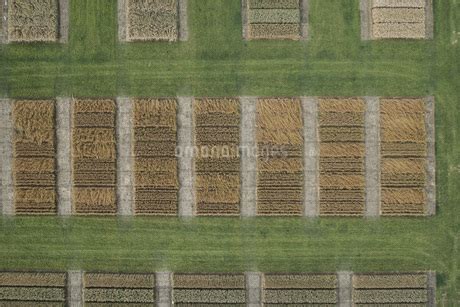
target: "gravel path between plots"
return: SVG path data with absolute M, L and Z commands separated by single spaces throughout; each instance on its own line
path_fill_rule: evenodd
M 339 272 L 337 273 L 338 277 L 338 306 L 343 307 L 351 307 L 352 305 L 352 277 L 353 273 L 351 272 Z
M 83 272 L 81 271 L 69 271 L 68 273 L 67 290 L 67 295 L 68 305 L 71 307 L 78 307 L 83 306 Z
M 189 39 L 188 20 L 188 0 L 179 0 L 178 6 L 179 14 L 179 41 L 186 41 Z
M 380 117 L 379 110 L 379 97 L 364 97 L 366 102 L 365 125 L 366 163 L 365 161 L 366 169 L 366 211 L 365 216 L 370 217 L 375 217 L 379 216 L 380 196 L 380 128 L 379 121 Z
M 57 173 L 57 201 L 58 215 L 63 216 L 68 216 L 72 214 L 71 193 L 71 123 L 71 102 L 70 98 L 57 98 L 56 107 L 56 151 Z
M 0 18 L 2 18 L 2 27 L 0 30 L 0 44 L 7 43 L 8 41 L 8 9 L 7 0 L 0 0 Z
M 193 120 L 192 115 L 193 111 L 192 109 L 193 97 L 178 97 L 178 108 L 177 123 L 178 127 L 177 136 L 177 145 L 180 150 L 179 163 L 179 184 L 180 188 L 179 193 L 179 216 L 184 217 L 191 217 L 194 213 L 193 207 L 195 202 L 194 183 L 194 178 L 193 145 Z
M 301 0 L 300 13 L 301 11 L 301 40 L 307 40 L 309 36 L 308 34 L 309 24 L 309 0 Z
M 360 0 L 360 8 L 361 30 L 361 39 L 364 40 L 368 40 L 372 39 L 371 27 L 372 23 L 371 16 L 371 1 L 369 0 Z
M 59 39 L 60 43 L 66 43 L 68 42 L 69 32 L 69 0 L 59 0 L 59 8 L 60 12 L 59 25 Z
M 1 207 L 3 215 L 14 215 L 13 198 L 13 194 L 12 163 L 12 142 L 13 132 L 11 115 L 12 107 L 12 102 L 8 99 L 0 99 L 0 104 L 1 108 L 0 113 L 0 122 L 1 168 Z
M 159 272 L 155 274 L 156 292 L 156 297 L 157 305 L 155 306 L 162 307 L 167 307 L 172 306 L 172 283 L 171 279 L 172 273 L 170 272 Z
M 256 143 L 255 139 L 256 105 L 257 97 L 240 97 L 241 105 L 241 127 L 240 131 L 241 145 L 242 150 L 241 155 L 241 215 L 245 217 L 256 216 L 256 181 L 257 171 L 256 167 L 257 163 L 257 158 L 255 153 Z
M 242 25 L 242 35 L 244 40 L 247 40 L 248 38 L 248 26 L 249 28 L 248 19 L 248 6 L 247 1 L 249 0 L 243 0 L 241 1 L 242 5 L 241 9 Z
M 247 304 L 248 307 L 257 307 L 262 306 L 262 273 L 258 272 L 247 272 L 245 273 L 246 279 Z
M 428 307 L 435 307 L 436 305 L 436 282 L 437 284 L 436 272 L 434 271 L 429 271 L 427 274 L 428 297 Z
M 317 121 L 317 106 L 318 102 L 316 97 L 301 97 L 302 102 L 304 125 L 304 216 L 309 217 L 315 217 L 319 215 L 318 204 L 318 157 L 319 157 Z
M 124 42 L 128 41 L 127 40 L 127 0 L 118 0 L 118 6 L 117 10 L 118 14 L 118 37 L 119 41 Z
M 427 139 L 427 159 L 426 163 L 427 179 L 425 191 L 426 191 L 427 203 L 427 215 L 436 215 L 436 169 L 435 146 L 435 102 L 434 97 L 427 97 L 425 100 L 426 108 L 425 123 L 426 127 Z
M 425 22 L 426 30 L 426 39 L 433 39 L 434 37 L 434 25 L 433 6 L 433 1 L 431 0 L 424 0 L 426 1 L 425 8 L 425 14 L 426 18 Z

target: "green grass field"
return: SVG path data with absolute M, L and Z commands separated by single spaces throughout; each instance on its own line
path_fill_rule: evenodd
M 118 44 L 116 0 L 71 0 L 70 23 L 70 39 L 68 45 L 44 44 L 0 46 L 0 96 L 15 97 L 100 96 L 237 96 L 242 95 L 275 96 L 313 95 L 324 96 L 419 96 L 434 95 L 436 99 L 437 202 L 439 211 L 434 218 L 383 218 L 376 220 L 349 218 L 320 218 L 312 220 L 296 218 L 257 218 L 253 219 L 197 218 L 188 221 L 174 218 L 137 218 L 125 220 L 113 218 L 88 218 L 20 217 L 0 219 L 0 270 L 25 269 L 56 270 L 77 269 L 119 271 L 148 271 L 165 270 L 194 272 L 205 271 L 324 271 L 351 270 L 355 271 L 434 270 L 438 272 L 438 302 L 440 306 L 458 306 L 460 302 L 460 218 L 460 149 L 458 142 L 460 127 L 458 116 L 460 109 L 460 4 L 458 0 L 434 0 L 435 22 L 435 39 L 431 41 L 400 41 L 360 42 L 359 0 L 310 0 L 310 40 L 306 42 L 243 42 L 241 32 L 240 0 L 189 0 L 190 41 L 181 43 L 142 43 Z

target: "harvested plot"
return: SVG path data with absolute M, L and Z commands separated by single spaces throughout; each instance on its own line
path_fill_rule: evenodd
M 240 161 L 238 149 L 240 142 L 240 104 L 238 99 L 204 99 L 195 99 L 194 108 L 195 138 L 195 145 L 199 151 L 195 158 L 196 186 L 196 206 L 195 211 L 197 215 L 239 215 L 240 211 Z
M 243 0 L 243 21 L 244 37 L 247 39 L 288 39 L 297 40 L 306 38 L 307 34 L 307 0 L 286 0 L 282 1 L 272 0 Z
M 175 152 L 177 141 L 176 106 L 177 104 L 175 99 L 134 99 L 134 146 L 135 210 L 135 214 L 152 215 L 177 215 L 178 211 L 178 193 L 177 160 Z
M 15 212 L 18 214 L 56 214 L 56 188 L 55 159 L 55 101 L 43 101 L 19 100 L 14 102 L 13 113 L 14 136 L 13 139 L 13 170 L 14 202 Z
M 362 0 L 361 6 L 362 12 L 362 31 L 367 32 L 363 34 L 363 38 L 370 39 L 425 39 L 432 38 L 433 32 L 433 25 L 432 0 Z
M 364 139 L 365 133 L 364 124 L 365 102 L 359 98 L 343 99 L 319 99 L 318 119 L 320 148 L 319 169 L 319 207 L 321 215 L 363 215 L 365 208 L 365 146 Z
M 173 304 L 176 306 L 202 306 L 206 305 L 222 304 L 234 306 L 246 306 L 246 299 L 245 276 L 242 274 L 174 274 L 173 279 Z
M 256 110 L 256 140 L 258 149 L 257 170 L 257 215 L 302 215 L 303 211 L 303 123 L 300 99 L 277 98 L 275 99 L 258 99 Z
M 426 113 L 425 103 L 423 99 L 381 99 L 380 103 L 381 147 L 381 215 L 424 215 L 427 211 L 426 189 L 427 175 L 427 146 Z
M 83 283 L 84 285 L 83 294 L 85 306 L 111 306 L 121 304 L 124 306 L 150 306 L 155 303 L 155 279 L 154 274 L 132 274 L 98 273 L 84 273 Z
M 263 284 L 263 300 L 264 306 L 294 305 L 298 306 L 308 304 L 326 306 L 335 306 L 338 301 L 338 292 L 337 294 L 338 283 L 337 274 L 265 274 Z
M 430 273 L 395 273 L 393 274 L 383 273 L 355 274 L 352 278 L 353 287 L 352 298 L 354 306 L 367 306 L 371 304 L 398 306 L 406 305 L 429 306 L 429 302 L 433 301 L 435 289 L 431 288 Z
M 64 306 L 66 301 L 66 273 L 48 273 L 4 272 L 0 272 L 0 306 Z
M 73 101 L 72 150 L 73 184 L 73 192 L 74 212 L 78 214 L 115 214 L 117 211 L 116 194 L 116 151 L 115 120 L 116 110 L 114 101 L 109 99 L 103 100 L 95 100 L 88 99 Z

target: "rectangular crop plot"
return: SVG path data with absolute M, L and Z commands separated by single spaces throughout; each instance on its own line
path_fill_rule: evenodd
M 116 192 L 116 152 L 115 119 L 116 111 L 115 102 L 109 99 L 101 100 L 95 100 L 87 99 L 73 101 L 72 124 L 72 156 L 73 178 L 73 192 L 74 212 L 78 214 L 113 214 L 117 213 Z
M 305 39 L 307 35 L 307 4 L 308 0 L 243 0 L 243 6 L 242 10 L 243 18 L 243 34 L 246 39 L 289 39 L 296 40 Z
M 257 215 L 303 215 L 303 147 L 303 123 L 300 99 L 277 98 L 275 99 L 258 99 L 256 107 L 256 138 L 258 154 L 257 163 Z
M 14 135 L 13 140 L 13 170 L 14 202 L 15 212 L 18 214 L 56 214 L 56 198 L 55 149 L 55 102 L 51 100 L 42 101 L 24 100 L 14 101 L 13 114 Z
M 152 306 L 155 302 L 155 278 L 154 274 L 127 274 L 105 273 L 85 273 L 83 279 L 84 288 L 83 295 L 85 306 L 111 306 L 115 305 L 132 306 Z
M 288 305 L 303 306 L 308 305 L 335 306 L 338 301 L 338 280 L 336 274 L 265 274 L 263 282 L 263 302 L 264 306 L 283 306 Z
M 173 304 L 176 306 L 206 306 L 210 305 L 241 306 L 246 306 L 246 297 L 245 278 L 244 274 L 173 274 Z
M 152 215 L 177 215 L 178 211 L 178 193 L 177 160 L 175 153 L 177 138 L 176 110 L 177 104 L 175 99 L 134 99 L 134 141 L 135 214 Z
M 432 0 L 362 0 L 361 6 L 362 12 L 362 24 L 363 38 L 368 39 L 428 39 L 433 37 L 433 23 Z
M 325 98 L 319 100 L 319 106 L 318 117 L 320 150 L 319 167 L 319 207 L 321 215 L 363 215 L 365 208 L 365 144 L 364 139 L 365 133 L 364 124 L 365 102 L 360 98 L 343 99 Z
M 194 107 L 195 143 L 199 153 L 195 156 L 196 190 L 196 206 L 195 211 L 197 215 L 238 215 L 240 211 L 240 162 L 238 148 L 240 141 L 240 104 L 238 99 L 204 99 L 195 99 Z
M 51 307 L 64 306 L 66 301 L 66 273 L 48 273 L 42 272 L 38 273 L 26 272 L 0 272 L 0 306 L 49 306 Z
M 430 273 L 375 273 L 373 274 L 354 274 L 352 278 L 353 287 L 352 298 L 354 306 L 369 306 L 369 304 L 390 306 L 433 306 L 428 303 L 432 300 L 435 289 L 431 288 Z
M 426 107 L 424 99 L 381 99 L 380 104 L 381 153 L 381 215 L 425 215 L 428 209 L 426 189 L 427 181 L 427 134 Z

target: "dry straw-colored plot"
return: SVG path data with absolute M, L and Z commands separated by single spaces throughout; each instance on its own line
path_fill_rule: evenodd
M 173 295 L 172 299 L 175 306 L 204 306 L 218 304 L 236 306 L 246 306 L 246 300 L 245 277 L 243 274 L 174 274 L 173 279 Z
M 194 107 L 195 139 L 195 145 L 198 151 L 195 157 L 196 186 L 196 202 L 195 211 L 197 215 L 238 215 L 240 211 L 240 162 L 238 148 L 240 141 L 240 105 L 238 99 L 204 99 L 195 99 Z
M 55 187 L 56 183 L 55 164 L 55 106 L 54 101 L 50 100 L 44 101 L 19 100 L 14 102 L 13 113 L 14 136 L 13 139 L 13 170 L 14 200 L 15 212 L 18 214 L 56 214 L 56 192 Z
M 147 215 L 177 215 L 178 211 L 178 189 L 177 166 L 177 159 L 175 155 L 175 150 L 177 142 L 176 103 L 176 99 L 134 99 L 134 137 L 135 189 L 135 213 Z
M 0 306 L 64 306 L 66 299 L 66 273 L 37 273 L 15 272 L 0 272 Z
M 83 294 L 85 306 L 111 306 L 120 304 L 126 306 L 142 306 L 153 305 L 155 302 L 155 279 L 154 274 L 133 274 L 99 273 L 84 273 L 83 283 L 84 287 Z
M 426 168 L 427 146 L 427 135 L 425 121 L 425 103 L 423 99 L 381 99 L 380 113 L 381 139 L 381 215 L 424 215 L 427 209 L 425 188 L 427 179 Z
M 257 128 L 256 139 L 258 150 L 257 169 L 257 215 L 302 215 L 303 209 L 303 123 L 300 99 L 275 98 L 273 99 L 258 99 L 256 109 L 256 124 Z
M 373 274 L 354 274 L 352 280 L 353 286 L 352 299 L 355 306 L 367 306 L 371 304 L 375 305 L 408 306 L 413 304 L 417 306 L 428 306 L 430 301 L 431 291 L 429 284 L 429 279 L 427 273 L 406 273 L 386 274 L 377 273 Z
M 115 102 L 109 99 L 103 100 L 98 100 L 86 99 L 73 101 L 73 108 L 72 117 L 73 121 L 72 130 L 72 154 L 73 192 L 74 212 L 78 214 L 113 214 L 117 213 L 116 194 L 116 151 L 115 118 L 116 113 Z
M 319 171 L 319 207 L 321 215 L 363 215 L 365 207 L 365 163 L 364 124 L 365 102 L 359 98 L 342 99 L 336 98 L 319 99 L 319 110 L 318 115 L 320 148 Z
M 301 306 L 309 305 L 334 306 L 338 301 L 338 296 L 337 292 L 338 284 L 337 274 L 265 274 L 263 282 L 263 293 L 262 297 L 264 306 L 271 306 L 292 305 Z

